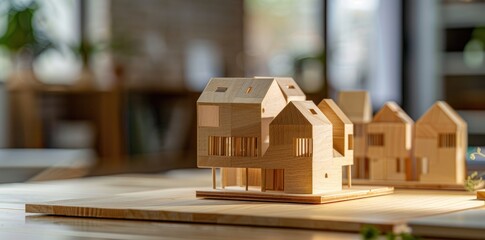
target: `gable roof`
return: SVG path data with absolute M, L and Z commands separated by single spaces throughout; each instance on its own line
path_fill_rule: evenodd
M 298 85 L 293 78 L 289 77 L 277 77 L 272 79 L 276 80 L 276 81 L 282 92 L 287 102 L 294 101 L 304 101 L 306 100 L 306 96 L 299 86 Z M 258 77 L 258 76 L 254 78 L 261 79 L 271 78 L 273 77 Z
M 372 108 L 369 95 L 367 91 L 361 91 L 343 91 L 339 92 L 338 101 L 338 105 L 348 118 L 354 123 L 364 123 L 372 121 Z
M 413 124 L 414 122 L 399 106 L 397 103 L 393 102 L 387 102 L 379 111 L 373 118 L 373 122 L 389 122 L 406 123 Z
M 346 115 L 332 99 L 324 99 L 318 104 L 318 108 L 322 110 L 322 113 L 325 109 L 329 111 L 323 114 L 332 122 L 336 121 L 340 122 L 344 124 L 352 124 L 352 122 Z
M 292 101 L 286 105 L 286 106 L 274 119 L 271 123 L 271 125 L 275 124 L 286 125 L 297 125 L 301 124 L 308 125 L 324 125 L 331 124 L 327 118 L 313 102 L 314 101 Z
M 462 127 L 466 126 L 466 121 L 449 105 L 443 101 L 438 101 L 428 109 L 421 117 L 417 122 L 417 124 L 454 124 L 458 127 Z
M 345 144 L 347 140 L 347 135 L 353 133 L 353 125 L 349 118 L 345 115 L 342 111 L 332 99 L 323 99 L 318 105 L 319 108 L 329 120 L 332 124 L 333 133 L 333 139 L 334 157 L 346 157 L 342 161 L 349 164 L 353 163 L 353 154 L 351 149 L 346 148 Z M 339 153 L 340 155 L 335 154 L 335 152 Z
M 279 88 L 276 82 L 273 78 L 212 78 L 209 82 L 199 98 L 197 102 L 200 103 L 261 103 L 269 91 L 279 91 Z

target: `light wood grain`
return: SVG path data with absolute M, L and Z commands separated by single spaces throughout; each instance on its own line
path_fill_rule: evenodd
M 417 181 L 383 180 L 358 179 L 352 179 L 353 185 L 364 186 L 391 186 L 397 189 L 412 189 L 435 190 L 443 190 L 462 191 L 466 191 L 463 184 L 458 184 L 434 183 L 429 183 Z M 346 184 L 346 180 L 344 180 L 343 183 Z
M 171 186 L 185 187 L 192 186 L 210 186 L 210 169 L 192 169 L 190 170 L 180 170 L 168 172 L 162 175 L 158 174 L 148 175 L 123 175 L 103 177 L 98 177 L 70 180 L 40 182 L 32 183 L 6 184 L 0 185 L 0 239 L 156 239 L 268 239 L 268 236 L 277 239 L 361 239 L 357 233 L 348 233 L 295 229 L 273 228 L 208 224 L 198 224 L 111 219 L 80 218 L 72 217 L 53 216 L 25 213 L 25 203 L 35 201 L 47 201 L 80 198 L 110 196 L 114 194 L 135 192 L 167 188 Z
M 357 240 L 361 239 L 359 235 L 355 233 L 335 232 L 300 229 L 270 228 L 243 226 L 239 226 L 208 224 L 194 224 L 171 222 L 153 222 L 130 220 L 108 219 L 82 218 L 51 216 L 45 216 L 33 215 L 25 218 L 26 225 L 20 224 L 9 224 L 0 226 L 0 237 L 7 239 L 25 239 L 25 236 L 31 237 L 27 239 L 39 239 L 39 236 L 49 236 L 45 239 L 125 239 L 129 240 L 134 239 L 203 239 L 207 240 L 218 239 L 260 239 L 264 240 L 270 239 L 293 240 L 298 239 L 305 240 L 326 239 L 324 240 L 349 239 L 353 239 Z
M 161 175 L 124 175 L 32 183 L 0 185 L 0 239 L 7 239 L 113 239 L 157 239 L 161 238 L 178 239 L 182 238 L 197 239 L 265 239 L 269 237 L 277 239 L 360 239 L 359 233 L 348 233 L 288 228 L 270 228 L 212 224 L 198 224 L 167 222 L 85 218 L 40 215 L 24 212 L 24 203 L 65 200 L 69 199 L 109 197 L 118 194 L 157 190 L 173 187 L 211 186 L 211 171 L 206 169 L 172 171 Z M 359 200 L 349 208 L 351 202 L 333 203 L 314 210 L 312 216 L 319 220 L 319 224 L 323 224 L 322 216 L 330 215 L 344 223 L 354 214 L 370 223 L 377 222 L 376 218 L 381 219 L 397 218 L 406 212 L 407 220 L 412 221 L 418 217 L 425 215 L 429 216 L 448 211 L 458 211 L 462 202 L 484 202 L 472 200 L 475 196 L 462 192 L 434 191 L 398 191 L 393 195 Z M 448 226 L 439 219 L 431 219 L 427 224 L 442 228 L 435 231 L 429 230 L 425 236 L 443 238 L 443 232 L 448 228 L 453 229 L 449 224 L 461 219 L 450 216 Z M 231 201 L 221 201 L 226 207 L 238 209 L 242 212 L 249 207 L 263 203 Z M 458 231 L 454 231 L 455 237 L 462 239 L 474 232 L 483 236 L 483 230 L 465 227 Z M 378 203 L 374 204 L 367 203 L 378 199 L 392 197 L 386 200 L 382 209 Z M 297 218 L 299 209 L 287 209 Z M 271 206 L 276 205 L 280 207 L 294 204 L 266 203 Z M 275 217 L 272 221 L 294 221 L 289 219 Z M 267 216 L 273 208 L 261 207 L 267 210 L 262 213 Z M 482 225 L 481 216 L 471 222 Z M 347 224 L 352 225 L 357 229 L 361 226 L 352 222 Z M 321 211 L 336 204 L 331 211 Z M 304 208 L 313 207 L 313 205 L 296 205 Z M 184 205 L 174 199 L 173 205 Z M 364 209 L 359 207 L 359 203 L 370 207 Z M 316 228 L 311 223 L 307 222 L 309 228 Z M 304 216 L 312 210 L 303 210 Z M 331 221 L 325 228 L 335 225 Z M 423 207 L 417 203 L 423 199 Z M 447 210 L 447 205 L 454 205 Z M 396 207 L 391 207 L 395 201 Z M 434 206 L 437 201 L 440 206 Z M 210 204 L 205 205 L 211 209 Z
M 475 196 L 459 192 L 437 191 L 399 190 L 395 194 L 352 201 L 339 202 L 325 205 L 307 205 L 283 203 L 272 203 L 199 199 L 195 198 L 195 189 L 186 188 L 182 189 L 161 190 L 122 194 L 106 197 L 55 201 L 26 205 L 26 212 L 70 216 L 150 220 L 163 221 L 177 221 L 201 223 L 233 224 L 244 225 L 278 227 L 286 227 L 348 231 L 359 231 L 363 225 L 371 224 L 390 232 L 393 228 L 402 226 L 411 219 L 484 206 L 483 201 L 474 201 Z
M 234 200 L 264 201 L 271 202 L 303 203 L 314 204 L 324 204 L 336 202 L 352 200 L 370 197 L 373 197 L 385 195 L 393 193 L 393 187 L 363 186 L 357 186 L 359 187 L 346 188 L 341 191 L 324 193 L 322 194 L 287 194 L 276 191 L 269 191 L 261 192 L 254 188 L 247 192 L 240 188 L 235 187 L 233 188 L 227 188 L 222 190 L 198 191 L 196 193 L 196 197 L 201 198 L 213 199 Z

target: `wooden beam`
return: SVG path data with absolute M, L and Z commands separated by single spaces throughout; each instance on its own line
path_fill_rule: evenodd
M 215 189 L 216 189 L 216 170 L 213 166 L 212 171 L 212 188 Z
M 351 165 L 348 165 L 347 168 L 347 173 L 348 183 L 347 181 L 348 185 L 348 188 L 351 188 L 352 184 L 352 176 Z
M 265 192 L 266 190 L 266 169 L 261 169 L 261 192 Z
M 221 185 L 222 189 L 225 189 L 226 183 L 226 176 L 227 178 L 226 173 L 227 175 L 226 170 L 225 168 L 221 168 Z
M 247 173 L 249 173 L 248 168 L 245 168 L 245 177 L 246 175 L 245 182 L 245 190 L 248 191 L 249 178 L 249 174 Z

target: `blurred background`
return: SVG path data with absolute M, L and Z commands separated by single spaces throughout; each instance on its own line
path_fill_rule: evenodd
M 292 76 L 311 100 L 318 101 L 325 97 L 335 97 L 339 90 L 362 89 L 370 91 L 375 112 L 388 100 L 397 101 L 415 121 L 437 100 L 446 100 L 469 124 L 469 146 L 485 145 L 485 1 L 480 0 L 181 0 L 2 0 L 0 8 L 0 182 L 53 179 L 89 175 L 142 172 L 155 172 L 196 166 L 196 126 L 195 103 L 210 77 Z

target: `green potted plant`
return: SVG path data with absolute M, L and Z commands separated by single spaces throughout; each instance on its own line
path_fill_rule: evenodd
M 8 82 L 9 88 L 15 89 L 35 86 L 41 84 L 35 79 L 32 68 L 34 59 L 47 49 L 53 46 L 52 42 L 47 37 L 43 36 L 41 31 L 33 23 L 34 17 L 38 9 L 38 6 L 35 1 L 25 6 L 20 6 L 12 1 L 9 4 L 7 20 L 7 27 L 5 32 L 0 38 L 0 45 L 7 49 L 11 55 L 13 66 L 13 70 Z

